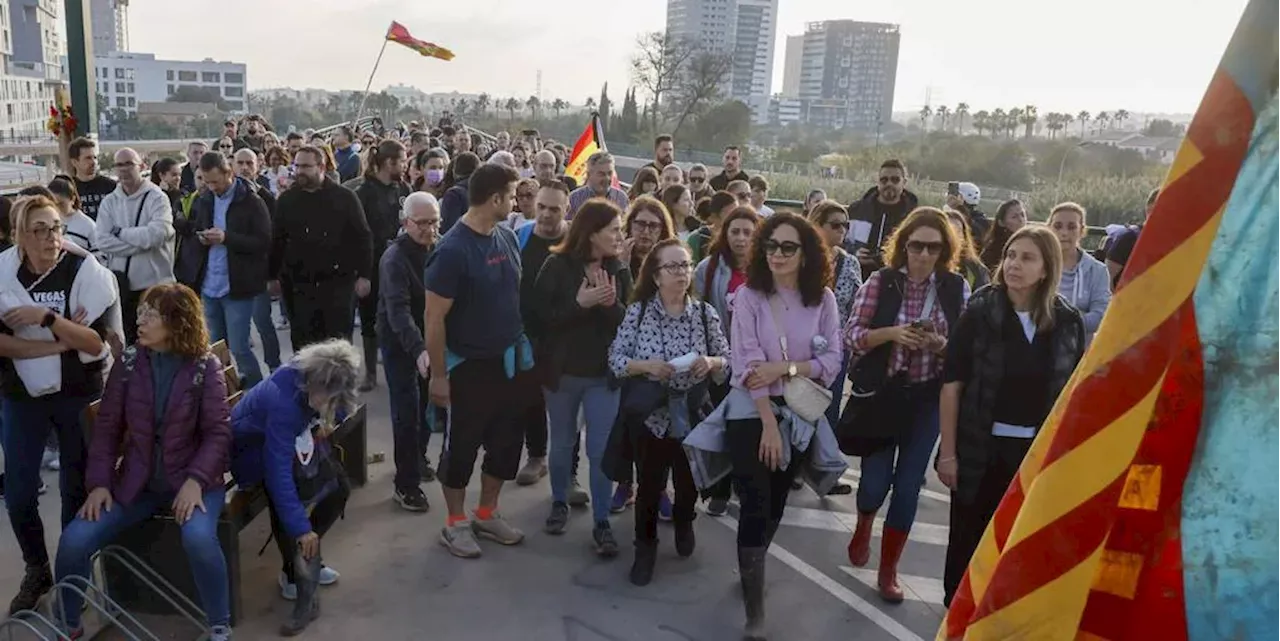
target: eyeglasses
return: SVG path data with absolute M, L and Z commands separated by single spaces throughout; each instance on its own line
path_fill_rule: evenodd
M 944 243 L 939 241 L 933 242 L 928 242 L 911 240 L 905 245 L 909 253 L 916 254 L 927 253 L 931 255 L 940 255 L 944 247 Z
M 47 240 L 53 235 L 61 236 L 65 230 L 65 226 L 60 223 L 56 223 L 51 226 L 36 226 L 29 229 L 29 233 L 39 240 Z
M 439 218 L 434 219 L 420 220 L 409 218 L 409 220 L 416 226 L 426 228 L 436 227 L 440 225 L 441 221 Z
M 827 227 L 834 230 L 838 229 L 843 230 L 848 230 L 850 226 L 850 221 L 828 221 L 826 224 Z
M 773 240 L 766 240 L 763 245 L 764 252 L 768 255 L 772 255 L 780 253 L 783 257 L 792 257 L 801 249 L 801 244 L 789 241 L 778 242 Z
M 695 266 L 690 262 L 680 262 L 678 263 L 669 263 L 660 265 L 658 269 L 666 272 L 670 275 L 675 276 L 686 274 L 693 270 Z
M 904 179 L 900 176 L 894 175 L 892 176 L 880 176 L 879 179 L 880 184 L 899 184 Z
M 633 230 L 638 231 L 657 231 L 662 228 L 662 224 L 657 222 L 644 221 L 640 220 L 636 220 L 631 223 Z
M 692 184 L 700 184 L 705 182 L 706 180 L 705 178 L 697 177 L 690 177 L 688 181 Z

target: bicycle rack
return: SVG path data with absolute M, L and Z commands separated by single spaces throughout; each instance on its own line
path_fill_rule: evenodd
M 35 610 L 22 610 L 5 619 L 0 621 L 0 631 L 6 631 L 5 641 L 14 641 L 14 628 L 25 629 L 42 641 L 69 641 L 47 617 Z M 46 629 L 55 635 L 51 638 L 44 633 Z
M 79 594 L 85 604 L 94 609 L 132 641 L 141 641 L 145 638 L 151 641 L 161 641 L 158 637 L 144 626 L 131 614 L 112 599 L 102 590 L 86 577 L 78 576 L 69 576 L 55 584 L 51 591 L 54 595 L 55 607 L 60 610 L 65 607 L 60 595 L 60 590 L 70 590 Z M 140 637 L 122 623 L 122 618 L 146 636 Z M 57 638 L 64 639 L 65 635 Z
M 208 633 L 204 611 L 132 551 L 118 545 L 109 545 L 100 550 L 96 556 L 104 565 L 107 560 L 113 559 L 151 590 L 162 598 L 181 615 L 203 632 Z

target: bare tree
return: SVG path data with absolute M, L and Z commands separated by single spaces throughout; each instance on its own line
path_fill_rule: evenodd
M 733 67 L 733 59 L 731 54 L 722 54 L 711 52 L 699 51 L 691 57 L 677 85 L 669 91 L 670 101 L 670 113 L 674 115 L 675 124 L 671 131 L 672 135 L 678 135 L 681 128 L 689 118 L 698 116 L 717 102 L 721 95 L 721 91 Z
M 633 83 L 649 95 L 651 102 L 655 105 L 662 105 L 664 100 L 682 84 L 682 77 L 699 51 L 696 44 L 689 40 L 669 36 L 663 32 L 649 32 L 637 37 L 637 50 L 631 61 Z M 650 118 L 653 131 L 659 131 L 659 109 L 652 109 Z

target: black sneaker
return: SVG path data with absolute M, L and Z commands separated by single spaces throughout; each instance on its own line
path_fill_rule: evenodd
M 420 477 L 422 481 L 428 483 L 437 481 L 437 475 L 429 460 L 425 458 L 422 461 L 420 468 Z
M 405 510 L 412 512 L 427 512 L 429 509 L 429 503 L 423 491 L 418 487 L 413 487 L 405 489 L 396 488 L 394 495 L 396 502 Z
M 37 606 L 40 598 L 52 588 L 53 580 L 50 566 L 46 563 L 38 566 L 28 565 L 17 595 L 12 599 L 9 610 L 10 615 L 25 610 L 34 610 Z
M 619 553 L 619 547 L 608 522 L 604 521 L 596 524 L 593 530 L 592 536 L 595 543 L 597 555 L 603 558 L 615 558 Z
M 558 535 L 563 534 L 566 528 L 569 512 L 569 506 L 563 502 L 553 502 L 550 514 L 547 518 L 544 526 L 544 530 L 547 534 Z

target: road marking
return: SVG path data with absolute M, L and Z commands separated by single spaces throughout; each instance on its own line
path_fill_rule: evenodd
M 919 495 L 945 503 L 950 504 L 952 498 L 947 494 L 922 487 Z M 849 468 L 843 476 L 842 479 L 856 486 L 860 478 L 860 470 Z
M 786 550 L 776 543 L 769 547 L 769 553 L 775 558 L 809 580 L 852 609 L 858 612 L 899 641 L 924 641 L 923 639 L 881 610 L 822 572 Z M 737 520 L 728 515 L 711 520 L 719 522 L 736 531 L 738 524 Z
M 852 533 L 856 525 L 857 516 L 854 514 L 788 505 L 783 516 L 782 525 L 847 533 Z M 948 545 L 949 526 L 916 522 L 908 535 L 911 541 L 934 545 Z M 873 534 L 880 536 L 882 531 L 884 519 L 876 518 L 873 528 Z
M 902 574 L 898 574 L 897 578 L 906 598 L 917 601 L 939 606 L 943 604 L 945 592 L 942 580 L 932 578 Z M 878 589 L 878 570 L 841 566 L 840 569 L 858 581 L 874 589 Z

